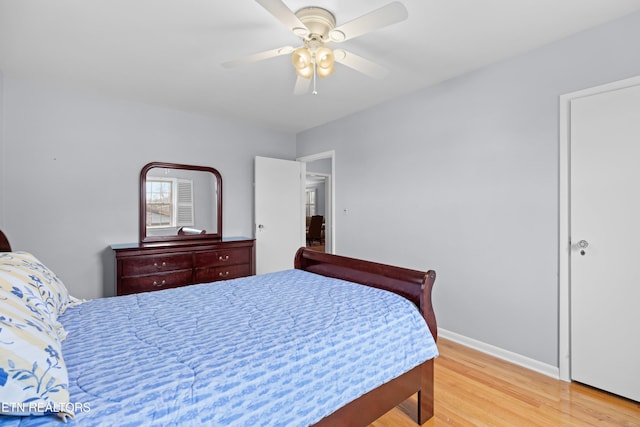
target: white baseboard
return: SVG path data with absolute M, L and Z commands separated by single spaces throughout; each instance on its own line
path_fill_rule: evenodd
M 498 358 L 517 365 L 534 371 L 556 379 L 560 379 L 559 372 L 559 368 L 521 355 L 477 340 L 464 336 L 438 327 L 438 336 Z

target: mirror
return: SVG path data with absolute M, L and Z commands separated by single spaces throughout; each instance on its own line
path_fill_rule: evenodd
M 184 241 L 206 239 L 220 239 L 222 235 L 222 181 L 220 173 L 216 169 L 209 167 L 176 164 L 170 163 L 152 162 L 143 167 L 140 176 L 140 243 L 159 242 Z

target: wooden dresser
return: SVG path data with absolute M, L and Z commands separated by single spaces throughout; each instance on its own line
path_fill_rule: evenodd
M 218 240 L 207 240 L 187 243 L 121 244 L 111 246 L 115 253 L 116 267 L 116 295 L 123 295 L 151 291 L 200 283 L 204 283 L 253 275 L 255 274 L 255 241 L 249 238 L 237 237 Z

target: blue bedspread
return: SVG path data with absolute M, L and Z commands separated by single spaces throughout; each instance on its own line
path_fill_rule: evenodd
M 289 270 L 265 275 L 120 297 L 91 300 L 68 310 L 60 319 L 69 334 L 63 344 L 63 353 L 69 372 L 71 398 L 78 410 L 70 425 L 87 426 L 136 426 L 147 425 L 170 426 L 306 426 L 314 423 L 365 393 L 437 355 L 437 349 L 426 324 L 413 304 L 395 294 L 298 270 Z M 19 426 L 63 425 L 55 416 L 38 417 L 0 417 L 0 424 Z

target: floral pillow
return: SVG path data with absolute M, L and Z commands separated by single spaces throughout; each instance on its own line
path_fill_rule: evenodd
M 2 348 L 0 355 L 0 415 L 33 415 L 56 414 L 61 417 L 73 416 L 73 412 L 69 409 L 68 376 L 61 350 L 61 340 L 58 334 L 56 322 L 51 320 L 50 306 L 31 291 L 31 287 L 16 286 L 0 273 L 0 341 Z
M 69 295 L 68 291 L 60 279 L 48 268 L 33 255 L 27 252 L 7 252 L 5 253 L 0 253 L 0 277 L 6 279 L 16 287 L 22 290 L 24 294 L 34 298 L 39 297 L 52 315 L 54 320 L 57 320 L 58 316 L 64 313 L 68 306 L 72 305 L 80 301 Z M 30 302 L 35 305 L 35 300 Z

